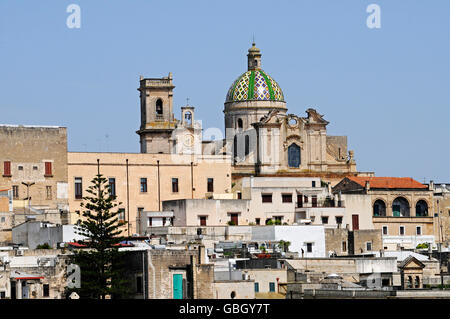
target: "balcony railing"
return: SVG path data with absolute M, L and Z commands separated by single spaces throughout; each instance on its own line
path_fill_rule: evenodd
M 345 207 L 345 205 L 344 201 L 336 201 L 324 200 L 320 200 L 316 202 L 306 202 L 308 203 L 302 202 L 296 202 L 296 208 L 341 208 Z

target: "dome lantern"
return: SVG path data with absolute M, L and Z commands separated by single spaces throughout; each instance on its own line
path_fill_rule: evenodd
M 247 54 L 248 60 L 248 69 L 249 71 L 253 70 L 257 70 L 261 69 L 261 58 L 262 54 L 260 53 L 260 49 L 256 48 L 255 44 L 253 41 L 252 46 L 248 51 L 248 56 Z

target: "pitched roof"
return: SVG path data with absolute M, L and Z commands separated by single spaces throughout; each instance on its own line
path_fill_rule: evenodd
M 424 264 L 413 256 L 410 256 L 408 257 L 400 263 L 399 268 L 404 268 L 412 262 L 413 262 L 419 266 L 420 268 L 424 268 L 425 266 Z
M 367 180 L 370 184 L 370 188 L 384 188 L 393 189 L 397 188 L 402 189 L 409 189 L 407 188 L 416 189 L 426 189 L 429 187 L 409 177 L 363 177 L 349 176 L 348 179 L 355 182 L 364 187 L 365 187 Z

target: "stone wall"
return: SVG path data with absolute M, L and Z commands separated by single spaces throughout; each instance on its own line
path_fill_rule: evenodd
M 0 126 L 0 189 L 12 189 L 12 186 L 18 186 L 18 197 L 14 199 L 23 199 L 27 197 L 27 187 L 22 184 L 22 182 L 31 183 L 36 183 L 28 188 L 32 206 L 42 206 L 52 208 L 66 208 L 67 202 L 67 194 L 61 193 L 58 197 L 58 189 L 64 188 L 67 183 L 67 133 L 65 127 L 12 126 Z M 5 160 L 11 162 L 11 176 L 6 176 L 4 170 L 4 164 Z M 50 175 L 45 175 L 45 162 L 51 162 L 52 170 Z M 51 187 L 49 194 L 46 187 Z

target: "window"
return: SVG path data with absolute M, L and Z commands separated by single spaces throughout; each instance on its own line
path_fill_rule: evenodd
M 400 235 L 404 235 L 405 234 L 405 230 L 404 226 L 400 226 L 399 229 L 399 233 Z
M 140 192 L 142 193 L 146 193 L 147 191 L 147 178 L 140 178 Z
M 419 217 L 427 216 L 428 214 L 428 207 L 427 202 L 423 200 L 419 200 L 416 204 L 416 208 L 415 206 L 416 212 L 416 216 Z
M 236 213 L 231 213 L 230 216 L 230 224 L 233 225 L 238 225 L 238 214 Z
M 156 114 L 162 116 L 163 114 L 163 103 L 161 99 L 158 99 L 156 102 Z
M 185 113 L 185 121 L 187 125 L 192 125 L 192 113 L 188 111 L 188 112 Z
M 149 217 L 148 220 L 147 226 L 150 227 L 152 226 L 152 217 Z
M 245 156 L 247 156 L 249 154 L 250 150 L 250 139 L 249 135 L 245 135 Z
M 312 187 L 315 188 L 316 186 L 316 181 L 312 181 Z
M 52 198 L 52 187 L 50 186 L 46 186 L 46 198 L 47 200 L 51 200 Z
M 82 199 L 82 178 L 75 178 L 75 199 Z
M 387 226 L 383 226 L 382 229 L 382 234 L 384 235 L 388 235 L 388 227 Z
M 317 204 L 317 195 L 312 195 L 311 201 L 312 199 L 312 207 L 315 207 L 319 206 Z
M 307 248 L 307 252 L 310 253 L 313 251 L 313 246 L 312 248 L 313 244 L 314 243 L 306 243 Z
M 421 230 L 421 226 L 417 226 L 416 229 L 416 235 L 422 235 Z
M 179 191 L 178 182 L 178 178 L 172 178 L 172 193 L 173 191 L 175 193 Z
M 5 223 L 6 220 L 5 217 L 1 217 L 0 220 L 1 223 Z
M 301 194 L 297 194 L 297 206 L 298 208 L 302 208 L 303 206 L 303 195 Z
M 5 161 L 4 164 L 4 171 L 3 176 L 8 177 L 12 176 L 11 175 L 11 162 L 9 161 Z
M 408 276 L 408 281 L 407 286 L 408 288 L 412 288 L 413 286 L 412 280 L 412 276 Z
M 13 199 L 18 199 L 19 197 L 19 187 L 18 185 L 14 185 L 12 186 L 13 194 Z
M 207 192 L 214 192 L 214 179 L 212 178 L 208 178 L 207 181 Z
M 397 197 L 393 202 L 392 206 L 393 212 L 393 216 L 396 217 L 409 217 L 410 215 L 410 209 L 409 202 L 403 197 Z
M 415 288 L 420 288 L 420 280 L 419 276 L 416 276 L 415 279 Z
M 376 200 L 373 206 L 373 216 L 386 216 L 386 206 L 384 202 L 385 201 L 380 200 Z
M 136 293 L 141 294 L 143 293 L 143 280 L 142 276 L 136 276 Z
M 335 217 L 336 221 L 336 224 L 340 225 L 341 223 L 342 225 L 343 217 L 344 216 L 337 216 Z
M 272 194 L 264 194 L 260 195 L 262 196 L 262 202 L 265 203 L 272 203 Z
M 18 168 L 19 171 L 23 171 L 23 166 L 21 165 L 19 165 Z
M 300 147 L 294 143 L 288 147 L 288 166 L 290 167 L 297 168 L 299 167 L 301 162 L 300 157 Z
M 199 216 L 200 222 L 200 226 L 206 226 L 207 224 L 207 216 Z
M 259 291 L 259 284 L 260 283 L 256 282 L 254 284 L 254 289 L 255 293 L 258 293 Z
M 118 218 L 119 222 L 121 222 L 125 221 L 125 209 L 121 208 L 119 208 L 118 211 Z
M 33 171 L 37 171 L 38 169 L 38 167 L 37 166 L 33 166 Z
M 285 203 L 291 203 L 292 201 L 292 194 L 282 194 L 282 202 Z
M 45 176 L 52 176 L 52 162 L 45 162 Z
M 372 251 L 372 242 L 366 242 L 366 251 Z
M 275 283 L 273 282 L 269 282 L 269 292 L 275 292 Z
M 260 218 L 255 218 L 255 221 L 256 225 L 260 225 Z
M 347 242 L 346 241 L 342 241 L 342 252 L 346 252 L 347 250 Z
M 116 196 L 116 185 L 115 178 L 109 178 L 109 191 L 111 196 Z
M 322 224 L 328 224 L 328 216 L 322 216 L 321 218 Z
M 242 193 L 241 192 L 237 192 L 237 199 L 242 199 Z
M 239 131 L 242 130 L 243 126 L 243 120 L 239 118 L 237 122 L 237 126 Z
M 49 297 L 49 284 L 43 284 L 43 296 L 45 297 Z
M 304 195 L 304 203 L 308 203 L 308 196 L 306 195 Z

